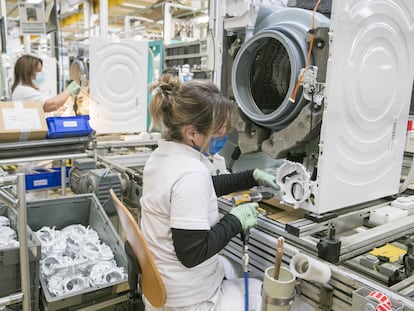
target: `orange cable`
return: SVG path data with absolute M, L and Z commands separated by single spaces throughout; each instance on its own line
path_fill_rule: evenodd
M 303 70 L 298 79 L 293 92 L 289 99 L 292 103 L 294 103 L 298 91 L 304 75 L 309 64 L 315 35 L 314 32 L 315 27 L 314 22 L 315 15 L 318 7 L 321 1 L 322 0 L 318 0 L 313 10 L 312 19 L 312 27 L 311 38 L 310 40 L 308 53 L 306 61 L 304 70 Z

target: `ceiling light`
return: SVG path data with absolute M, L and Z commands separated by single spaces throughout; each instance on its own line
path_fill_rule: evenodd
M 43 2 L 43 0 L 27 0 L 26 3 L 35 4 L 37 4 Z
M 145 17 L 139 16 L 131 16 L 130 19 L 132 21 L 143 21 L 151 23 L 154 22 L 153 20 Z
M 129 3 L 123 3 L 119 5 L 132 8 L 140 9 L 144 9 L 146 7 L 142 5 L 140 5 Z
M 202 16 L 195 18 L 196 22 L 196 23 L 201 24 L 208 23 L 209 21 L 209 16 L 207 15 L 203 16 Z

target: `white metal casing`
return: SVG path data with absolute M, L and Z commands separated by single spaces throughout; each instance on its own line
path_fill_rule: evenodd
M 414 71 L 414 0 L 334 0 L 332 11 L 330 50 L 327 74 L 325 103 L 321 133 L 317 180 L 315 190 L 315 205 L 311 210 L 319 214 L 398 193 L 406 134 L 406 130 Z
M 134 40 L 115 40 L 110 38 L 98 37 L 92 37 L 90 41 L 90 93 L 91 97 L 90 106 L 90 122 L 91 126 L 98 134 L 109 133 L 134 133 L 146 131 L 147 127 L 147 87 L 148 65 L 148 47 L 147 42 L 142 42 Z

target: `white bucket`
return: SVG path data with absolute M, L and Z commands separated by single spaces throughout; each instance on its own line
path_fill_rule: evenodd
M 290 311 L 292 307 L 295 294 L 295 290 L 296 278 L 290 270 L 284 267 L 280 267 L 279 278 L 277 279 L 273 279 L 274 267 L 270 267 L 265 270 L 265 274 L 263 283 L 262 294 L 263 302 L 262 307 L 262 311 Z

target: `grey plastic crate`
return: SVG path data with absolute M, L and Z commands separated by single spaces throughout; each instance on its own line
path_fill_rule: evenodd
M 17 292 L 21 292 L 21 279 L 20 266 L 19 247 L 13 248 L 0 248 L 0 297 L 4 297 Z M 40 242 L 30 228 L 27 228 L 27 236 L 29 263 L 29 271 L 31 302 L 31 310 L 35 311 L 39 310 L 39 263 L 41 255 L 41 249 Z M 17 228 L 17 214 L 16 210 L 0 203 L 0 216 L 6 216 L 10 221 L 10 227 L 14 229 L 19 235 Z M 7 307 L 12 310 L 22 310 L 22 304 L 18 303 Z
M 81 224 L 85 226 L 89 226 L 97 232 L 102 242 L 110 246 L 114 254 L 118 266 L 123 267 L 127 273 L 127 262 L 122 240 L 119 236 L 98 200 L 94 194 L 84 194 L 75 196 L 27 202 L 27 210 L 28 224 L 33 231 L 38 231 L 42 226 L 55 227 L 59 230 L 69 225 L 76 224 Z M 122 293 L 126 293 L 129 289 L 128 283 L 127 279 L 109 284 L 87 289 L 76 293 L 63 295 L 58 297 L 54 297 L 48 292 L 45 279 L 40 274 L 40 281 L 42 289 L 41 296 L 42 310 L 75 310 L 81 307 L 92 305 L 97 302 L 115 297 Z

